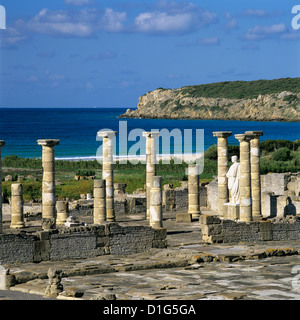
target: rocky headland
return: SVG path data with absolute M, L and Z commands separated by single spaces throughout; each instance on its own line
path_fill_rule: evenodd
M 236 120 L 259 121 L 300 121 L 300 78 L 287 79 L 269 80 L 263 80 L 248 82 L 236 81 L 238 82 L 224 82 L 220 83 L 185 87 L 177 89 L 166 89 L 160 88 L 149 92 L 139 98 L 138 108 L 135 110 L 128 109 L 120 118 L 151 118 L 174 119 L 196 119 L 219 120 Z

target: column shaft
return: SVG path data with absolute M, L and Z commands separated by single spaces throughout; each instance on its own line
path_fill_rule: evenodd
M 104 180 L 94 180 L 94 224 L 101 224 L 105 222 L 106 220 L 106 181 Z
M 188 212 L 190 215 L 191 213 L 193 218 L 198 218 L 201 212 L 200 209 L 200 201 L 199 174 L 199 169 L 197 165 L 193 164 L 188 166 Z
M 232 135 L 232 132 L 213 132 L 213 135 L 218 138 L 217 142 L 218 162 L 218 213 L 223 216 L 224 208 L 224 203 L 228 203 L 229 199 L 228 192 L 228 180 L 226 175 L 228 170 L 228 137 Z
M 42 215 L 43 219 L 50 219 L 55 222 L 56 218 L 56 206 L 55 183 L 55 164 L 54 147 L 59 144 L 59 140 L 53 140 L 47 139 L 49 140 L 38 140 L 38 144 L 42 146 L 42 161 L 43 171 L 42 194 Z
M 151 183 L 152 177 L 156 176 L 156 164 L 157 160 L 156 151 L 156 138 L 160 136 L 158 132 L 144 132 L 143 135 L 146 139 L 146 198 L 147 210 L 146 217 L 148 221 L 150 218 L 150 195 Z
M 163 228 L 163 224 L 162 203 L 162 177 L 154 176 L 151 181 L 150 198 L 150 226 L 153 228 Z
M 250 155 L 250 138 L 243 134 L 239 134 L 234 137 L 239 140 L 240 144 L 240 187 L 239 185 L 240 191 L 240 220 L 248 222 L 252 221 L 252 209 L 251 186 L 251 178 Z
M 56 204 L 57 217 L 56 224 L 59 225 L 63 225 L 67 222 L 69 209 L 67 201 L 57 201 Z
M 113 160 L 113 139 L 117 133 L 113 131 L 99 131 L 98 136 L 103 138 L 103 154 L 102 173 L 102 177 L 106 182 L 106 219 L 108 222 L 112 222 L 116 221 L 114 206 L 114 183 Z
M 262 217 L 261 208 L 261 191 L 260 168 L 260 146 L 259 148 L 260 139 L 259 137 L 263 135 L 263 131 L 246 131 L 245 134 L 251 138 L 250 145 L 250 151 L 251 157 L 250 155 L 251 169 L 251 182 L 252 204 L 252 214 L 254 219 Z
M 10 228 L 17 229 L 19 229 L 24 228 L 25 224 L 24 225 L 23 206 L 23 189 L 22 184 L 12 184 L 11 187 L 11 223 Z

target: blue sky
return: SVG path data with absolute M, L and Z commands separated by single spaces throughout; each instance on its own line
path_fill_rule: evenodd
M 133 0 L 129 1 L 119 0 L 0 0 L 0 4 L 6 8 L 6 30 L 0 30 L 1 88 L 0 107 L 116 107 L 133 108 L 137 106 L 139 96 L 158 87 L 175 88 L 190 85 L 223 81 L 269 79 L 288 77 L 300 77 L 300 29 L 294 31 L 291 24 L 294 15 L 290 12 L 297 2 L 288 0 L 227 0 L 177 1 L 161 0 L 155 1 Z

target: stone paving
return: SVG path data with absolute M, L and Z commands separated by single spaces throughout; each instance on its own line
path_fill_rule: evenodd
M 165 249 L 153 249 L 148 252 L 127 256 L 102 256 L 91 259 L 66 261 L 32 263 L 6 266 L 14 276 L 17 281 L 16 285 L 10 288 L 10 291 L 35 294 L 43 297 L 48 283 L 47 274 L 49 267 L 63 270 L 62 282 L 65 292 L 59 295 L 57 299 L 79 299 L 88 300 L 93 299 L 142 300 L 231 300 L 235 299 L 254 300 L 300 300 L 300 282 L 297 277 L 300 270 L 300 241 L 264 242 L 250 244 L 242 243 L 231 245 L 227 244 L 209 245 L 201 242 L 201 233 L 198 221 L 187 224 L 176 224 L 176 212 L 164 214 L 164 225 L 168 230 L 168 241 L 169 247 Z M 142 217 L 136 216 L 127 219 L 123 218 L 118 221 L 121 225 L 138 224 L 146 224 Z M 0 299 L 12 299 L 4 291 L 0 292 Z

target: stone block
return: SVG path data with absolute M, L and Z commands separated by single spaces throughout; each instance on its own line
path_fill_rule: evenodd
M 166 228 L 163 228 L 159 229 L 153 229 L 154 233 L 154 240 L 165 240 L 167 237 L 167 230 Z
M 218 217 L 210 215 L 201 215 L 199 218 L 200 225 L 201 224 L 220 224 L 221 222 L 221 221 Z
M 225 203 L 224 206 L 224 211 L 223 215 L 224 219 L 237 220 L 240 218 L 240 205 L 238 204 Z
M 191 223 L 192 221 L 192 214 L 186 213 L 177 213 L 176 216 L 176 222 L 179 223 Z
M 211 224 L 207 225 L 202 225 L 202 233 L 208 236 L 214 235 L 218 235 L 222 234 L 223 228 L 222 229 L 222 224 Z
M 158 248 L 162 249 L 167 247 L 167 240 L 153 240 L 152 245 L 153 248 Z

